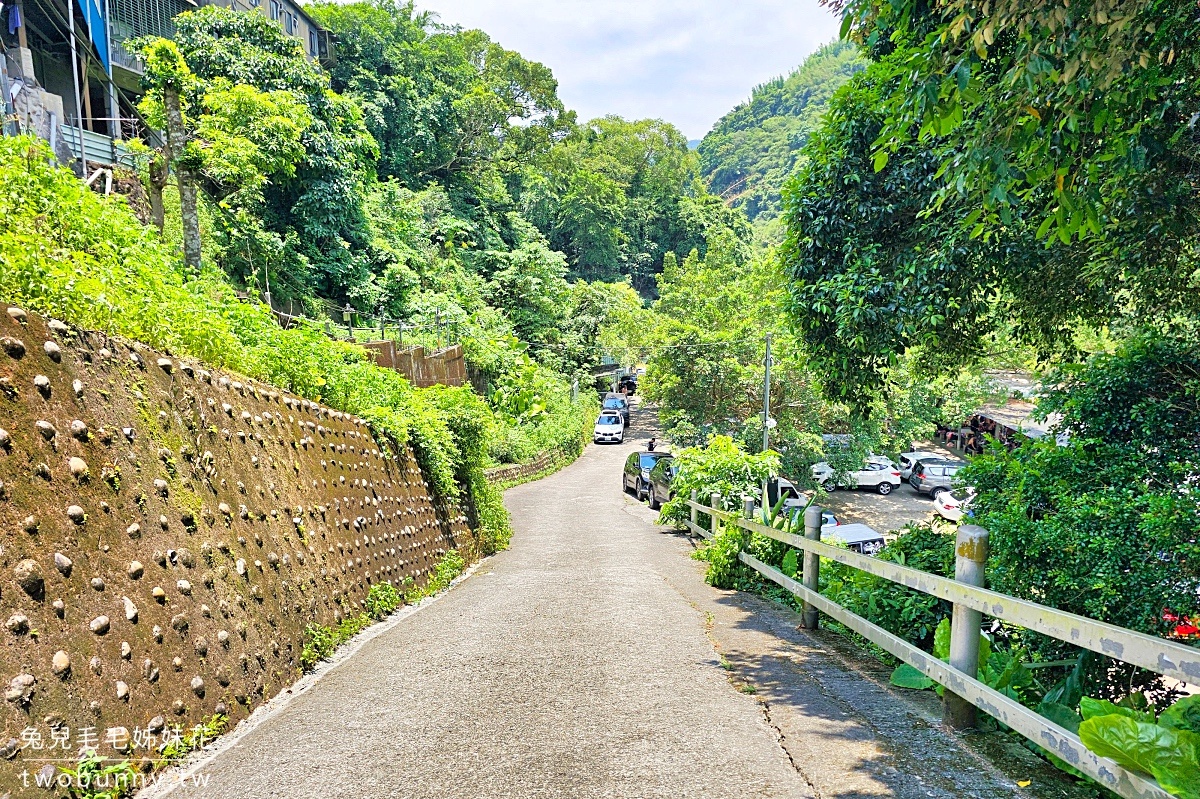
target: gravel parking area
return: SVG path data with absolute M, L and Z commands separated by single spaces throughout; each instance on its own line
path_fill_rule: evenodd
M 929 522 L 934 516 L 931 498 L 918 494 L 909 484 L 903 484 L 886 496 L 880 495 L 871 489 L 837 490 L 830 494 L 825 506 L 834 512 L 841 523 L 864 523 L 881 532 L 888 533 L 900 529 L 911 521 Z

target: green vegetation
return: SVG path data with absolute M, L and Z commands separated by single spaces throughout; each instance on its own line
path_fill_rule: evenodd
M 855 44 L 837 40 L 817 50 L 789 75 L 755 87 L 749 99 L 725 115 L 704 138 L 697 149 L 701 172 L 711 191 L 742 210 L 760 230 L 768 231 L 767 240 L 779 238 L 777 219 L 781 210 L 780 194 L 783 184 L 796 170 L 804 157 L 803 148 L 812 132 L 817 128 L 832 96 L 851 76 L 864 68 L 865 62 Z
M 847 32 L 872 62 L 834 97 L 783 196 L 786 238 L 779 252 L 790 297 L 788 316 L 823 383 L 820 392 L 861 418 L 877 417 L 879 403 L 893 401 L 898 368 L 919 380 L 1002 360 L 1046 373 L 1039 409 L 1063 436 L 1026 442 L 1012 451 L 994 446 L 959 476 L 980 489 L 974 520 L 991 530 L 990 586 L 999 590 L 1152 634 L 1175 635 L 1171 619 L 1197 615 L 1200 575 L 1195 569 L 1200 439 L 1197 226 L 1197 93 L 1200 59 L 1177 46 L 1199 32 L 1193 6 L 1180 0 L 1145 0 L 1115 9 L 1099 2 L 1052 9 L 1037 0 L 955 1 L 938 5 L 851 0 L 840 4 Z M 1177 695 L 1161 678 L 1098 656 L 1083 655 L 1075 668 L 1038 671 L 1040 712 L 1065 720 L 1085 694 L 1164 707 Z M 1129 744 L 1132 735 L 1149 744 L 1172 736 L 1124 719 L 1094 724 L 1088 744 L 1159 780 L 1174 795 L 1197 795 L 1175 775 L 1195 770 L 1182 759 L 1170 766 Z M 1076 657 L 1078 649 L 1004 626 L 997 634 L 1011 653 L 1051 662 Z M 1126 744 L 1101 740 L 1100 726 Z
M 341 645 L 376 621 L 381 620 L 404 604 L 414 604 L 426 597 L 434 595 L 448 588 L 453 579 L 461 574 L 467 565 L 461 554 L 452 549 L 443 556 L 424 585 L 419 587 L 412 585 L 410 577 L 399 589 L 390 583 L 377 583 L 371 586 L 363 603 L 363 612 L 346 614 L 335 628 L 316 623 L 306 625 L 300 659 L 301 667 L 306 671 L 310 671 L 320 662 L 329 659 Z

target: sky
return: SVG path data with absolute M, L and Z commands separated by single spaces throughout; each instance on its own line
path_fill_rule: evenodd
M 662 118 L 678 126 L 689 139 L 700 139 L 727 112 L 750 95 L 753 86 L 792 71 L 808 54 L 837 36 L 840 20 L 815 0 L 417 0 L 417 7 L 435 12 L 443 23 L 482 29 L 495 41 L 551 68 L 559 82 L 559 97 L 584 120 L 613 113 L 631 119 Z

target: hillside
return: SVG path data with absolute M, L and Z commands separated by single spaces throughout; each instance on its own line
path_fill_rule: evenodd
M 770 221 L 780 213 L 780 192 L 784 181 L 796 168 L 802 148 L 817 125 L 833 93 L 865 65 L 855 44 L 836 40 L 813 53 L 792 73 L 756 87 L 748 100 L 727 113 L 704 138 L 698 148 L 702 174 L 712 192 L 742 208 L 751 221 Z

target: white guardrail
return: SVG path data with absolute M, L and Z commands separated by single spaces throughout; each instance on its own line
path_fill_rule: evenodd
M 721 498 L 714 493 L 706 506 L 694 495 L 688 503 L 691 518 L 683 522 L 689 530 L 707 539 L 716 534 L 723 524 L 731 524 L 804 551 L 803 579 L 798 581 L 742 551 L 739 560 L 803 600 L 805 627 L 816 628 L 820 612 L 834 619 L 946 688 L 946 722 L 955 727 L 974 726 L 974 708 L 978 708 L 1126 799 L 1171 799 L 1157 783 L 1085 748 L 1078 736 L 976 679 L 982 615 L 987 615 L 1091 651 L 1191 684 L 1200 683 L 1200 650 L 1195 648 L 1062 611 L 980 587 L 987 550 L 987 530 L 971 525 L 960 527 L 956 547 L 956 578 L 952 580 L 820 542 L 822 509 L 812 505 L 805 513 L 805 536 L 786 533 L 717 507 Z M 818 593 L 820 558 L 824 557 L 953 604 L 950 663 L 942 661 Z M 709 527 L 700 524 L 700 514 L 708 517 Z

